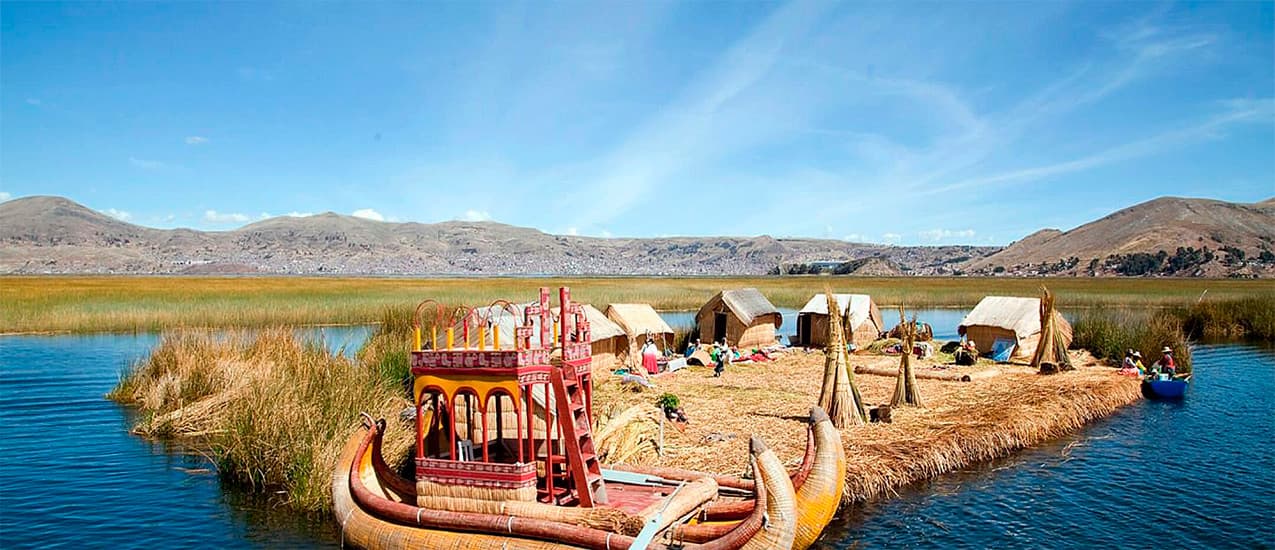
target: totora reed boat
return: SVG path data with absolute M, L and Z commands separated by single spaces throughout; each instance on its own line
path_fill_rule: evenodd
M 811 411 L 805 456 L 796 471 L 787 473 L 778 457 L 757 437 L 750 440 L 751 479 L 669 468 L 614 465 L 603 469 L 593 447 L 589 329 L 586 317 L 565 288 L 560 289 L 561 318 L 553 316 L 547 289 L 541 289 L 539 301 L 517 307 L 503 301 L 489 308 L 459 309 L 448 317 L 439 309 L 427 350 L 421 344 L 419 313 L 412 357 L 413 391 L 416 415 L 415 482 L 400 477 L 386 462 L 381 449 L 386 422 L 364 415 L 363 429 L 346 444 L 333 475 L 334 512 L 341 528 L 342 543 L 364 548 L 539 549 L 559 548 L 616 549 L 803 549 L 813 544 L 840 504 L 846 467 L 840 435 L 820 408 Z M 513 341 L 501 346 L 499 314 L 516 318 Z M 445 344 L 439 346 L 438 330 L 445 331 Z M 461 331 L 462 344 L 455 345 L 456 329 Z

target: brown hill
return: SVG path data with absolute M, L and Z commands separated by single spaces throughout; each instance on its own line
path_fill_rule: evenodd
M 306 217 L 282 217 L 263 220 L 232 231 L 206 232 L 187 229 L 160 230 L 121 222 L 60 197 L 33 197 L 13 200 L 0 205 L 0 273 L 235 273 L 424 275 L 445 274 L 620 274 L 715 275 L 764 274 L 778 264 L 833 260 L 841 262 L 879 255 L 918 274 L 931 273 L 927 267 L 964 256 L 981 257 L 998 249 L 994 247 L 895 247 L 828 240 L 757 237 L 682 237 L 647 239 L 625 238 L 608 239 L 547 234 L 537 230 L 490 222 L 388 223 L 330 213 Z
M 1227 246 L 1243 250 L 1248 257 L 1256 257 L 1264 250 L 1275 246 L 1275 199 L 1251 204 L 1226 202 L 1217 200 L 1164 197 L 1124 209 L 1066 232 L 1046 230 L 1035 233 L 994 254 L 966 262 L 963 267 L 970 272 L 986 272 L 998 266 L 1014 272 L 1027 266 L 1065 262 L 1072 258 L 1079 259 L 1068 269 L 1074 272 L 1083 272 L 1094 258 L 1104 262 L 1108 257 L 1140 253 L 1157 254 L 1160 250 L 1172 255 L 1178 247 L 1208 248 L 1215 252 Z

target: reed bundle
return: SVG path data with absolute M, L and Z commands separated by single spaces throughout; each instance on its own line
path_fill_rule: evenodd
M 1055 309 L 1055 296 L 1048 288 L 1041 286 L 1042 296 L 1040 303 L 1040 321 L 1041 329 L 1036 349 L 1031 362 L 1031 366 L 1043 373 L 1049 373 L 1063 371 L 1074 370 L 1067 352 L 1067 348 L 1071 341 L 1071 334 L 1069 328 L 1064 335 L 1063 327 L 1068 326 L 1065 321 L 1060 321 L 1061 315 Z
M 895 391 L 890 403 L 891 407 L 906 405 L 921 407 L 923 403 L 917 388 L 917 381 L 911 365 L 912 352 L 917 330 L 917 322 L 915 315 L 910 323 L 906 320 L 903 307 L 901 305 L 898 309 L 900 320 L 900 327 L 903 345 L 903 351 L 901 355 Z
M 609 418 L 599 418 L 600 428 L 596 430 L 594 438 L 600 461 L 606 463 L 647 464 L 658 454 L 658 424 L 651 414 L 656 410 L 646 405 L 632 405 L 621 412 Z
M 782 463 L 760 438 L 754 437 L 750 441 L 750 449 L 756 456 L 755 472 L 759 482 L 766 485 L 768 492 L 766 512 L 767 523 L 765 529 L 759 532 L 743 546 L 743 550 L 767 550 L 792 548 L 797 526 L 796 499 L 794 488 Z
M 561 522 L 633 536 L 640 532 L 646 522 L 639 516 L 635 516 L 614 508 L 595 507 L 591 508 L 577 507 L 566 507 L 536 502 L 512 501 L 497 501 L 480 499 L 434 496 L 417 496 L 417 505 L 423 508 L 460 512 L 481 513 Z
M 836 318 L 828 323 L 828 342 L 825 354 L 825 363 L 820 394 L 816 404 L 827 412 L 834 425 L 839 428 L 867 422 L 867 413 L 858 389 L 855 385 L 852 368 L 850 367 L 845 343 L 844 319 Z M 829 315 L 833 317 L 839 317 L 837 312 L 841 311 L 831 290 L 826 288 L 825 293 Z

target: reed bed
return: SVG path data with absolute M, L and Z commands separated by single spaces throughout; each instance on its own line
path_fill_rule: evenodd
M 1275 288 L 1270 288 L 1269 292 L 1248 297 L 1235 299 L 1202 299 L 1176 313 L 1182 319 L 1183 329 L 1192 338 L 1225 339 L 1255 339 L 1275 343 Z
M 893 410 L 893 423 L 852 426 L 842 430 L 847 459 L 845 500 L 853 502 L 893 493 L 899 487 L 982 461 L 996 458 L 1065 434 L 1140 398 L 1137 380 L 1116 375 L 1113 368 L 1098 366 L 1087 354 L 1077 353 L 1074 360 L 1079 370 L 1043 377 L 1022 366 L 1005 366 L 1005 375 L 969 383 L 916 380 L 927 406 Z M 708 369 L 696 368 L 657 379 L 658 391 L 678 394 L 691 421 L 684 432 L 665 430 L 664 452 L 658 465 L 743 475 L 747 469 L 747 440 L 750 435 L 760 435 L 790 467 L 799 463 L 805 447 L 805 415 L 819 393 L 824 358 L 822 352 L 794 352 L 774 362 L 734 366 L 720 378 L 713 378 Z M 889 403 L 895 390 L 895 377 L 863 376 L 856 380 L 866 403 L 873 407 Z M 635 394 L 601 383 L 595 398 L 599 403 L 629 404 L 651 399 L 649 393 Z M 898 358 L 852 355 L 851 364 L 897 368 Z M 929 369 L 930 362 L 919 362 L 914 368 Z
M 286 277 L 158 277 L 0 276 L 0 333 L 51 332 L 155 331 L 178 327 L 261 327 L 287 325 L 375 323 L 387 307 L 410 309 L 425 297 L 449 304 L 485 305 L 498 298 L 520 298 L 537 286 L 571 286 L 576 300 L 601 305 L 619 302 L 649 303 L 661 310 L 694 310 L 722 288 L 757 287 L 777 306 L 797 308 L 826 283 L 835 290 L 869 293 L 882 307 L 906 303 L 907 307 L 970 307 L 987 294 L 1033 296 L 1038 293 L 1040 278 L 878 278 L 820 276 L 699 278 L 451 278 L 429 279 Z M 1207 290 L 1211 300 L 1241 299 L 1272 291 L 1269 281 L 1202 279 L 1057 279 L 1048 280 L 1063 310 L 1102 305 L 1137 307 L 1176 307 L 1194 300 Z
M 132 431 L 152 438 L 184 438 L 203 448 L 214 458 L 224 479 L 282 497 L 287 506 L 301 511 L 324 512 L 331 506 L 329 479 L 343 445 L 359 424 L 358 414 L 364 411 L 394 419 L 407 403 L 396 380 L 384 376 L 385 369 L 373 368 L 329 352 L 319 345 L 297 339 L 292 329 L 276 328 L 251 333 L 235 332 L 222 334 L 185 330 L 167 333 L 151 355 L 127 374 L 107 397 L 139 408 L 142 414 Z M 405 456 L 413 438 L 410 430 L 393 421 L 386 441 L 389 456 Z
M 1154 312 L 1122 309 L 1096 308 L 1079 313 L 1073 325 L 1073 336 L 1072 347 L 1087 350 L 1096 357 L 1115 363 L 1120 362 L 1128 350 L 1140 351 L 1147 367 L 1161 357 L 1161 350 L 1166 346 L 1173 350 L 1178 373 L 1190 372 L 1192 365 L 1191 349 L 1180 318 L 1171 311 Z

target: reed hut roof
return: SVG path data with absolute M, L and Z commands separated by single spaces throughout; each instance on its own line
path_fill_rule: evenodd
M 625 336 L 626 334 L 622 328 L 610 319 L 601 311 L 589 304 L 581 304 L 590 325 L 592 343 L 619 336 Z M 554 316 L 558 317 L 560 308 L 554 307 L 552 310 Z
M 777 309 L 761 292 L 754 288 L 742 288 L 744 289 L 726 290 L 721 292 L 703 306 L 697 315 L 702 315 L 712 308 L 719 298 L 745 325 L 750 325 L 757 318 L 764 315 L 777 314 L 775 326 L 779 327 L 782 322 L 782 317 Z
M 868 320 L 872 320 L 879 329 L 883 324 L 879 311 L 874 309 L 872 298 L 865 294 L 834 294 L 841 316 L 849 316 L 851 330 L 856 329 Z M 813 296 L 799 312 L 823 315 L 828 315 L 826 294 L 821 293 Z
M 606 311 L 606 316 L 618 325 L 630 335 L 638 335 L 647 333 L 656 334 L 674 334 L 673 330 L 650 304 L 611 304 Z
M 1020 335 L 1030 335 L 1040 330 L 1040 298 L 989 296 L 982 299 L 979 303 L 961 322 L 960 328 L 963 332 L 966 327 L 978 325 L 996 327 L 1015 332 Z

